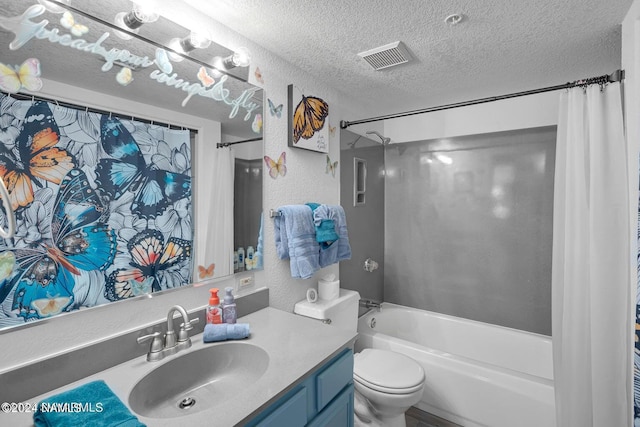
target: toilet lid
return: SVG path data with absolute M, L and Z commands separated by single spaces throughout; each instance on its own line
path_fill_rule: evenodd
M 409 393 L 420 389 L 424 383 L 425 377 L 423 368 L 413 359 L 405 355 L 391 351 L 376 349 L 365 349 L 355 355 L 354 366 L 354 379 L 363 385 L 382 392 L 397 394 Z

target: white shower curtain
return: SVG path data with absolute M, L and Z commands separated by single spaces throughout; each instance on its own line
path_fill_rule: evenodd
M 234 155 L 232 150 L 228 147 L 218 149 L 208 146 L 201 149 L 198 153 L 201 166 L 198 175 L 200 179 L 197 193 L 200 198 L 198 205 L 197 217 L 198 225 L 196 240 L 199 250 L 197 257 L 199 264 L 206 268 L 212 263 L 215 263 L 214 277 L 222 277 L 233 273 L 234 221 L 233 215 L 234 201 Z M 200 269 L 196 268 L 195 274 L 198 275 Z
M 619 83 L 604 86 L 594 85 L 573 88 L 561 94 L 556 155 L 552 290 L 552 330 L 557 427 L 631 426 L 632 397 L 630 392 L 632 343 L 630 329 L 632 324 L 629 270 L 630 266 L 629 183 L 622 112 L 621 88 Z

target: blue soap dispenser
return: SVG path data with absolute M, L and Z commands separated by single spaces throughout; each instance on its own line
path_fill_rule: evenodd
M 222 312 L 223 322 L 229 324 L 235 324 L 237 319 L 237 314 L 236 305 L 234 297 L 232 293 L 234 289 L 231 287 L 226 287 L 225 290 L 226 293 L 224 297 Z

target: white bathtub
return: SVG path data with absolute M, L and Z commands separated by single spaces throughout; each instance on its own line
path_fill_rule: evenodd
M 553 383 L 551 342 L 550 337 L 388 303 L 383 303 L 380 312 L 374 310 L 361 317 L 358 322 L 359 335 L 354 348 L 358 352 L 365 348 L 375 348 L 386 349 L 406 354 L 421 364 L 425 371 L 426 381 L 422 400 L 416 407 L 466 427 L 556 427 Z M 371 323 L 374 318 L 375 326 L 371 329 Z

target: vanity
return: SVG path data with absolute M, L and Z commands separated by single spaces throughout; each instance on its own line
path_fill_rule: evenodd
M 233 426 L 353 426 L 353 356 L 351 348 L 357 334 L 339 330 L 308 318 L 267 307 L 237 319 L 239 323 L 250 323 L 252 333 L 248 339 L 203 344 L 201 333 L 192 336 L 193 345 L 188 349 L 166 357 L 161 362 L 148 362 L 145 354 L 46 393 L 27 399 L 23 402 L 34 404 L 48 397 L 96 380 L 103 380 L 142 423 L 151 426 L 200 425 Z M 136 411 L 132 407 L 136 387 L 155 371 L 164 369 L 172 374 L 166 376 L 168 396 L 166 402 L 137 403 Z M 208 376 L 207 369 L 216 369 L 218 378 L 211 377 L 209 385 L 199 385 L 196 390 L 188 390 L 190 378 L 185 381 L 184 395 L 180 394 L 181 376 L 190 377 L 184 370 L 192 370 L 194 364 L 202 366 L 202 377 Z M 1 412 L 0 425 L 29 426 L 33 423 L 32 412 L 12 413 Z M 208 397 L 195 397 L 195 404 L 182 410 L 178 406 L 180 401 L 207 388 Z M 216 350 L 226 348 L 231 347 L 218 355 L 223 359 L 233 355 L 226 364 L 216 365 Z M 210 366 L 193 355 L 207 354 L 203 361 L 211 360 Z M 230 385 L 216 389 L 215 383 Z M 181 360 L 192 365 L 181 367 Z M 55 370 L 57 366 L 49 366 L 49 370 Z M 235 358 L 241 359 L 233 364 Z

